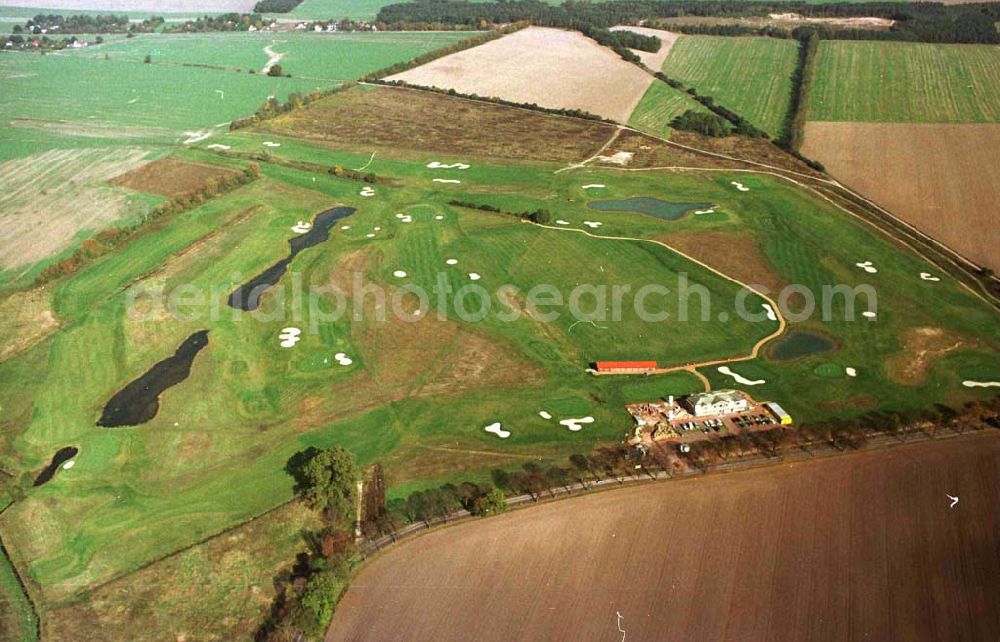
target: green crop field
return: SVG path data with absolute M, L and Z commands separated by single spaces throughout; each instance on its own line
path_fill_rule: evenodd
M 789 109 L 792 88 L 791 79 L 797 60 L 797 40 L 749 37 L 689 36 L 680 36 L 663 65 L 663 73 L 697 89 L 699 94 L 713 97 L 716 102 L 738 113 L 773 137 L 780 135 Z
M 809 119 L 823 121 L 901 122 L 1000 122 L 1000 47 L 985 45 L 947 45 L 912 43 L 825 41 L 820 43 L 809 104 Z
M 634 110 L 629 120 L 629 125 L 638 129 L 654 135 L 665 136 L 669 131 L 670 122 L 678 116 L 689 110 L 707 111 L 702 105 L 683 93 L 662 82 L 657 82 L 652 83 Z

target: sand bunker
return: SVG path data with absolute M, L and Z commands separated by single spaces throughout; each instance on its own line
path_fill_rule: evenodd
M 340 229 L 344 231 L 346 231 L 350 229 L 350 226 L 348 225 L 342 225 Z
M 455 169 L 464 170 L 469 169 L 470 165 L 463 163 L 444 164 L 437 161 L 432 161 L 426 165 L 427 168 L 434 169 Z
M 570 225 L 570 222 L 561 219 L 557 219 L 555 222 L 559 225 Z
M 397 277 L 398 278 L 404 278 L 408 275 L 405 271 L 401 270 L 397 270 L 393 272 L 393 276 Z
M 720 366 L 717 370 L 722 374 L 729 376 L 739 383 L 744 385 L 751 386 L 760 385 L 766 383 L 766 381 L 762 379 L 756 380 L 750 380 L 734 372 L 727 366 Z
M 206 145 L 206 149 L 221 150 L 223 151 L 231 149 L 231 146 L 217 143 L 213 144 Z
M 370 187 L 365 187 L 358 193 L 362 196 L 368 197 L 369 196 L 373 196 L 375 193 L 374 189 Z
M 996 381 L 985 381 L 983 382 L 979 381 L 967 380 L 962 382 L 963 386 L 970 388 L 983 388 L 1000 387 L 1000 382 Z
M 73 468 L 75 464 L 75 460 L 69 460 L 62 465 L 62 469 L 67 470 L 71 469 Z
M 932 275 L 932 274 L 925 272 L 921 272 L 919 275 L 921 279 L 927 281 L 936 282 L 940 281 L 940 278 Z
M 367 235 L 366 233 L 366 238 L 374 238 L 376 235 L 373 233 L 368 233 Z
M 431 180 L 434 182 L 450 184 L 460 184 L 462 181 L 455 179 L 444 179 L 436 178 Z
M 767 314 L 767 318 L 772 321 L 776 321 L 778 320 L 774 310 L 770 304 L 764 303 L 762 305 L 765 310 Z
M 599 228 L 602 224 L 601 222 L 589 221 L 583 221 L 583 224 L 593 229 Z
M 845 370 L 847 376 L 850 377 L 855 377 L 857 376 L 857 372 L 855 368 L 851 367 L 846 367 Z
M 512 434 L 508 431 L 503 429 L 500 422 L 495 422 L 484 427 L 485 431 L 496 435 L 501 438 L 508 438 Z
M 858 267 L 869 273 L 873 274 L 878 272 L 877 268 L 874 267 L 872 261 L 866 261 L 862 262 L 859 262 L 855 264 Z
M 538 414 L 542 418 L 547 420 L 552 419 L 552 415 L 546 411 L 545 410 L 541 410 Z
M 607 186 L 603 184 L 588 184 L 582 186 L 582 189 L 587 189 L 604 188 Z
M 301 234 L 307 233 L 312 227 L 311 223 L 307 221 L 303 221 L 299 220 L 290 228 L 293 232 Z
M 282 330 L 278 337 L 280 341 L 280 346 L 284 348 L 290 348 L 296 345 L 300 340 L 301 329 L 295 327 L 287 327 Z
M 184 145 L 190 145 L 204 140 L 208 138 L 212 135 L 212 131 L 185 131 L 184 134 L 188 137 L 183 142 Z
M 570 418 L 559 421 L 560 424 L 568 427 L 570 431 L 576 432 L 582 430 L 584 424 L 589 424 L 594 422 L 594 418 L 590 416 L 579 418 Z
M 435 220 L 439 220 L 439 221 L 444 219 L 444 216 L 442 215 L 436 215 L 435 218 Z
M 469 279 L 474 281 L 478 281 L 481 277 L 482 276 L 477 273 L 473 272 L 468 274 Z
M 709 214 L 714 213 L 716 209 L 714 206 L 713 208 L 698 210 L 693 211 L 696 215 Z
M 864 311 L 861 313 L 863 317 L 867 318 L 872 319 L 876 318 L 877 314 L 873 311 Z
M 458 259 L 450 258 L 445 261 L 447 265 L 455 265 L 458 263 Z
M 335 360 L 342 366 L 350 366 L 353 362 L 344 352 L 339 352 L 334 355 Z
M 280 143 L 276 143 L 271 141 L 265 141 L 261 144 L 266 147 L 273 148 L 280 147 Z
M 731 185 L 735 186 L 737 190 L 742 192 L 746 192 L 750 191 L 750 189 L 741 183 L 736 181 L 731 181 Z

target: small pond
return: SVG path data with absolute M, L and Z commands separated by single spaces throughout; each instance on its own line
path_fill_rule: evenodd
M 273 265 L 259 275 L 240 286 L 230 294 L 227 303 L 230 307 L 247 311 L 255 311 L 259 306 L 260 298 L 266 289 L 276 284 L 286 271 L 288 266 L 299 252 L 329 239 L 329 234 L 336 222 L 353 214 L 356 210 L 350 207 L 339 207 L 326 210 L 317 214 L 309 231 L 303 234 L 297 235 L 289 240 L 290 252 L 288 256 Z
M 36 478 L 32 487 L 39 487 L 50 481 L 61 466 L 66 462 L 70 460 L 78 454 L 78 448 L 70 446 L 62 448 L 54 454 L 50 463 Z
M 155 416 L 159 409 L 159 395 L 169 388 L 185 380 L 190 375 L 190 369 L 195 357 L 208 343 L 208 330 L 194 333 L 186 339 L 171 357 L 157 363 L 144 374 L 124 387 L 107 402 L 96 425 L 104 427 L 133 426 L 147 422 Z
M 587 204 L 587 208 L 602 211 L 635 212 L 650 215 L 660 219 L 673 221 L 679 219 L 687 212 L 698 209 L 708 209 L 713 207 L 713 203 L 674 203 L 651 197 L 633 197 L 624 199 L 596 201 L 592 201 Z
M 770 359 L 778 361 L 790 361 L 805 357 L 830 351 L 836 348 L 835 342 L 827 336 L 817 333 L 799 330 L 793 330 L 773 342 L 768 349 L 767 354 Z

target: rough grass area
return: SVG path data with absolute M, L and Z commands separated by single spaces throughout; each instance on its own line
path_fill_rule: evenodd
M 749 37 L 690 36 L 684 35 L 677 40 L 663 66 L 664 73 L 696 89 L 699 94 L 713 97 L 716 102 L 737 113 L 773 137 L 780 135 L 789 107 L 792 90 L 791 78 L 796 66 L 798 45 L 796 40 Z
M 291 504 L 203 543 L 154 563 L 143 569 L 86 594 L 78 601 L 48 610 L 44 616 L 46 638 L 55 640 L 84 639 L 133 640 L 143 639 L 251 640 L 267 614 L 275 595 L 275 581 L 280 572 L 291 567 L 297 553 L 306 550 L 304 533 L 320 528 L 315 514 L 297 504 Z
M 1000 122 L 1000 47 L 985 45 L 957 45 L 914 43 L 822 41 L 816 63 L 816 74 L 811 86 L 809 120 L 834 121 L 977 123 Z
M 9 559 L 4 551 L 0 551 L 0 639 L 11 642 L 37 642 L 37 617 L 24 593 Z M 0 495 L 0 510 L 6 508 L 7 499 Z
M 115 177 L 110 182 L 116 185 L 136 191 L 149 193 L 167 197 L 174 197 L 194 194 L 204 188 L 210 179 L 216 181 L 224 177 L 237 175 L 235 171 L 222 167 L 170 158 L 157 160 Z
M 546 161 L 579 161 L 597 151 L 611 136 L 614 128 L 604 123 L 555 117 L 518 108 L 486 104 L 424 91 L 386 87 L 360 86 L 321 100 L 306 107 L 259 125 L 262 131 L 326 142 L 332 145 L 366 146 L 372 149 L 418 149 L 444 154 Z
M 670 124 L 673 119 L 689 110 L 706 111 L 704 107 L 684 93 L 673 88 L 663 82 L 656 81 L 649 87 L 630 117 L 628 124 L 637 129 L 659 136 L 667 136 L 670 131 Z

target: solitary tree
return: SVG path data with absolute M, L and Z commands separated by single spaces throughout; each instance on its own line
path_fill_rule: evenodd
M 268 71 L 268 75 L 274 77 L 278 77 L 283 75 L 283 71 L 280 64 L 275 64 L 270 67 Z
M 151 54 L 146 54 L 144 61 L 145 64 L 150 64 L 151 62 Z
M 357 464 L 353 455 L 341 446 L 334 446 L 326 450 L 316 451 L 301 468 L 302 481 L 301 486 L 302 495 L 309 505 L 316 509 L 348 522 L 353 519 L 357 498 L 357 482 L 360 476 Z

